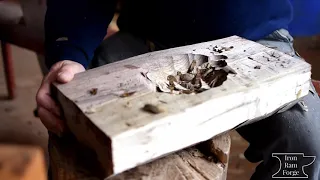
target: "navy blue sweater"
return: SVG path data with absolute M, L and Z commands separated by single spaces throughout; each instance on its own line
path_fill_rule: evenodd
M 165 44 L 183 45 L 213 40 L 230 36 L 237 35 L 252 40 L 258 40 L 278 29 L 283 28 L 287 28 L 292 19 L 292 6 L 290 0 L 127 0 L 125 3 L 117 24 L 121 30 L 131 32 L 143 37 L 159 41 Z M 113 16 L 116 5 L 114 0 L 48 0 L 45 25 L 46 41 L 46 62 L 49 67 L 57 61 L 66 59 L 76 61 L 87 67 L 91 60 L 95 50 L 101 42 L 106 34 L 108 26 Z M 68 37 L 62 41 L 56 40 L 62 37 Z

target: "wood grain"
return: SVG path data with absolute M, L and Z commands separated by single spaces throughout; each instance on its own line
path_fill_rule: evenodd
M 3 180 L 47 180 L 46 169 L 44 159 L 44 154 L 40 148 L 31 147 L 27 146 L 5 145 L 0 145 L 0 179 Z
M 231 140 L 229 134 L 223 134 L 196 146 L 190 147 L 148 163 L 129 170 L 106 179 L 110 180 L 174 180 L 224 180 L 226 179 L 228 163 L 224 163 L 214 162 L 215 155 L 206 151 L 216 151 L 213 149 L 201 148 L 209 144 L 216 144 L 216 148 L 222 149 L 229 159 Z M 52 170 L 52 180 L 95 180 L 104 179 L 94 153 L 82 146 L 74 139 L 65 137 L 63 138 L 51 137 L 51 143 L 49 147 L 50 159 Z
M 207 140 L 218 134 L 233 128 L 246 121 L 264 117 L 276 112 L 281 107 L 304 96 L 309 92 L 311 69 L 308 63 L 259 44 L 236 36 L 209 42 L 148 53 L 77 74 L 72 82 L 65 84 L 55 84 L 55 92 L 63 110 L 67 125 L 79 141 L 95 150 L 105 170 L 106 175 L 117 174 L 165 155 L 182 149 L 199 142 Z M 195 95 L 175 95 L 157 92 L 155 83 L 146 79 L 145 74 L 156 72 L 160 85 L 166 75 L 179 70 L 183 71 L 195 59 L 199 63 L 206 60 L 212 60 L 213 55 L 224 55 L 228 57 L 226 61 L 231 68 L 236 71 L 237 75 L 228 75 L 228 79 L 220 86 Z M 143 111 L 144 104 L 151 104 L 161 108 L 164 112 L 156 114 Z M 219 53 L 212 50 L 216 46 L 227 47 L 234 46 L 231 50 Z M 122 98 L 120 94 L 135 91 L 132 96 Z M 93 88 L 97 88 L 97 92 L 94 96 L 89 91 Z

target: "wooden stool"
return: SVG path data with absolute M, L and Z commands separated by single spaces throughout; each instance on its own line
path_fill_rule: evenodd
M 223 134 L 213 139 L 185 149 L 158 159 L 130 170 L 124 172 L 115 176 L 107 178 L 110 180 L 138 180 L 142 179 L 147 180 L 170 180 L 174 179 L 203 180 L 224 180 L 226 179 L 231 142 L 230 136 L 227 134 Z M 50 142 L 49 149 L 52 172 L 52 180 L 85 180 L 102 179 L 104 178 L 100 170 L 99 164 L 95 158 L 95 154 L 78 143 L 73 137 L 60 139 L 50 135 Z

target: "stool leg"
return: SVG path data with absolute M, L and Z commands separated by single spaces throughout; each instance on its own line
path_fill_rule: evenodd
M 48 71 L 49 71 L 45 64 L 45 59 L 44 55 L 38 54 L 37 52 L 37 57 L 40 68 L 42 72 L 43 77 L 44 76 L 47 75 Z
M 15 83 L 14 76 L 13 63 L 11 51 L 11 48 L 9 44 L 3 41 L 1 41 L 2 53 L 3 60 L 4 64 L 5 75 L 6 79 L 8 93 L 9 99 L 14 99 L 15 97 Z
M 312 80 L 314 86 L 319 96 L 320 96 L 320 81 L 314 80 Z

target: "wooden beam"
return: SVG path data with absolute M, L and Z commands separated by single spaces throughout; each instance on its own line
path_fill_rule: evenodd
M 182 149 L 199 142 L 207 140 L 216 135 L 231 129 L 249 120 L 265 117 L 276 112 L 279 108 L 308 94 L 310 84 L 311 68 L 308 63 L 262 45 L 236 36 L 232 36 L 224 39 L 144 54 L 77 74 L 72 82 L 65 84 L 55 84 L 55 92 L 63 110 L 67 125 L 78 140 L 95 150 L 105 170 L 106 175 L 117 174 L 165 155 Z M 224 55 L 229 68 L 233 69 L 237 74 L 229 74 L 227 79 L 222 85 L 194 95 L 186 94 L 177 95 L 168 93 L 158 92 L 156 84 L 164 85 L 168 75 L 177 73 L 177 71 L 186 72 L 192 61 L 196 60 L 198 65 L 207 61 L 211 62 L 220 56 L 216 55 Z M 144 112 L 143 107 L 147 104 L 159 107 L 159 113 Z M 229 49 L 225 51 L 216 50 L 216 48 Z M 153 82 L 145 77 L 153 77 Z

